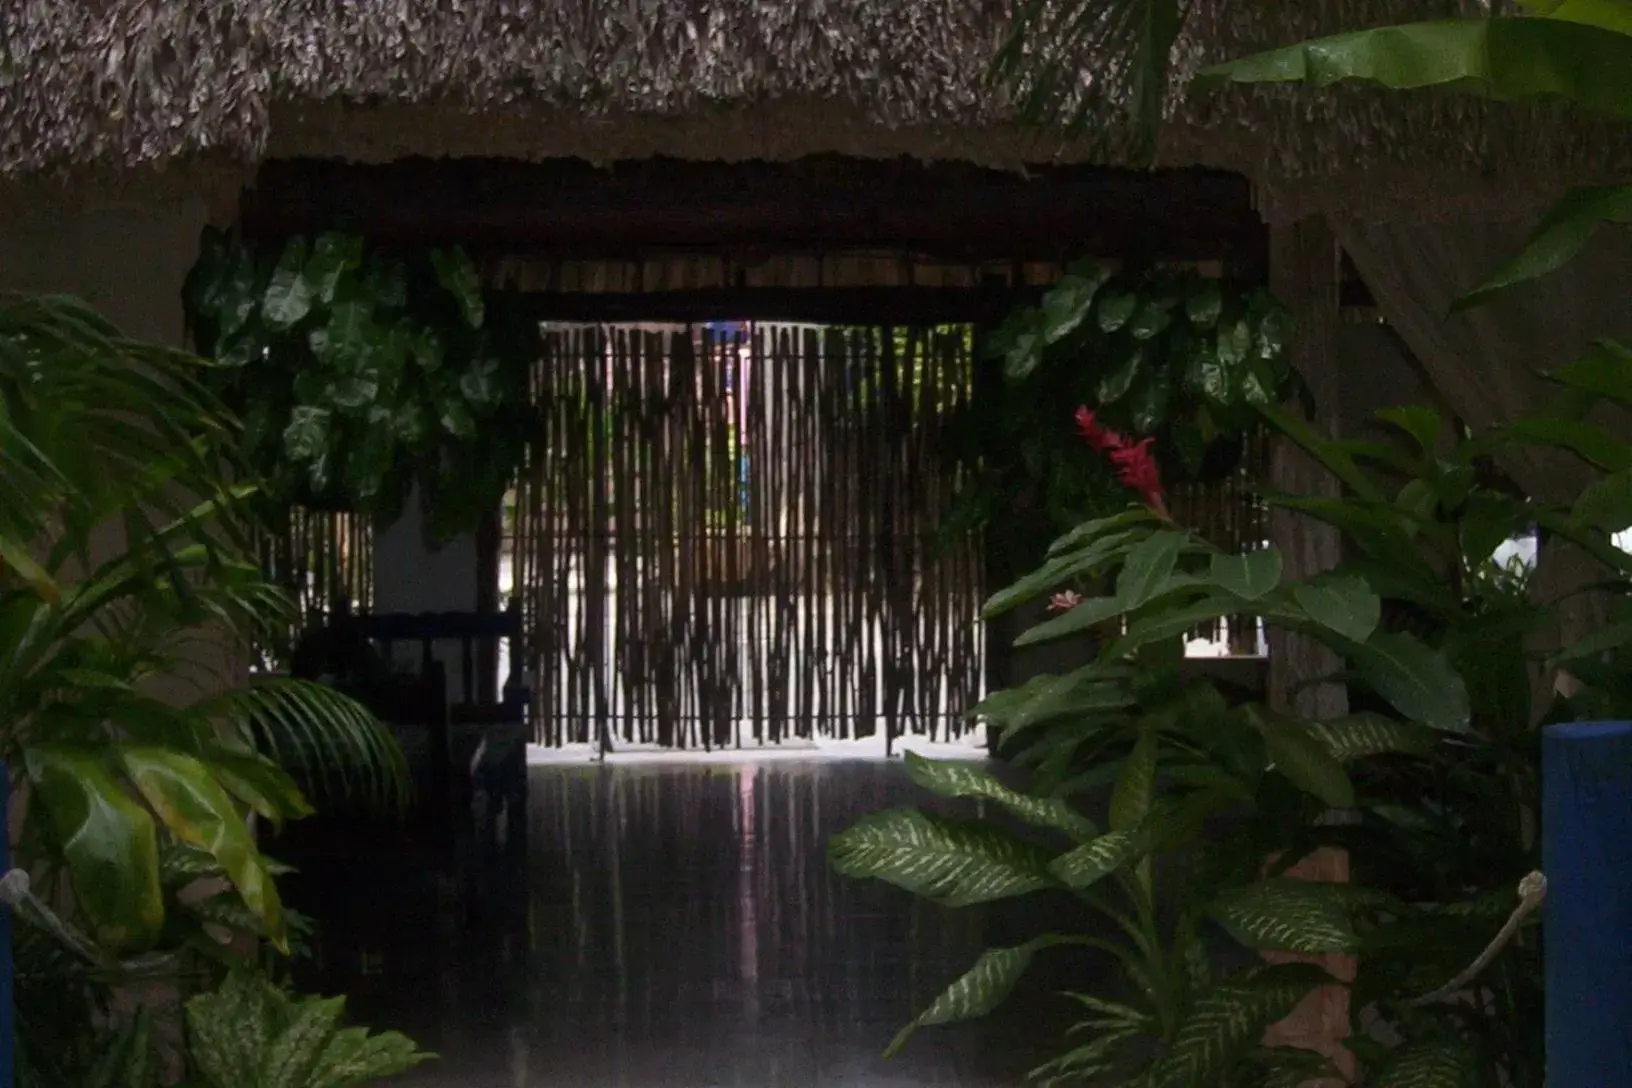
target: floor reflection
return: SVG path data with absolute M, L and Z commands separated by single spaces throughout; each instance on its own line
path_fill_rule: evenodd
M 1037 978 L 1005 1015 L 972 1028 L 923 1032 L 891 1062 L 879 1056 L 894 1032 L 989 943 L 1013 943 L 1037 932 L 1037 918 L 983 910 L 945 911 L 884 886 L 837 879 L 825 864 L 825 839 L 868 812 L 918 798 L 898 762 L 772 763 L 725 766 L 535 767 L 524 849 L 489 859 L 471 883 L 428 872 L 312 872 L 292 891 L 297 906 L 321 917 L 322 934 L 305 983 L 348 993 L 358 1021 L 407 1030 L 443 1059 L 400 1083 L 421 1088 L 682 1088 L 846 1086 L 889 1088 L 1014 1085 L 1043 1055 L 1033 1043 L 1057 1030 L 1064 1003 L 1038 997 L 1052 980 Z

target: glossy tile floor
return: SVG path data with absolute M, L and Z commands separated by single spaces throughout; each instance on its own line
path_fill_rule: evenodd
M 939 909 L 884 885 L 838 879 L 825 863 L 825 840 L 868 812 L 918 799 L 900 764 L 860 761 L 699 766 L 534 767 L 524 850 L 489 859 L 473 890 L 430 872 L 394 873 L 353 866 L 346 875 L 310 874 L 311 887 L 293 889 L 296 904 L 324 923 L 306 983 L 349 994 L 354 1021 L 406 1030 L 442 1059 L 398 1082 L 406 1088 L 828 1088 L 995 1088 L 1020 1083 L 1071 1010 L 1047 991 L 1082 982 L 1082 963 L 1070 965 L 1076 977 L 1040 974 L 1025 984 L 1005 1013 L 971 1028 L 924 1030 L 892 1061 L 880 1057 L 892 1034 L 990 944 L 1016 943 L 1040 931 L 1057 904 L 1014 904 L 1009 911 Z

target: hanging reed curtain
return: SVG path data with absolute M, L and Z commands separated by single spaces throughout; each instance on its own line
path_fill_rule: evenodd
M 374 595 L 374 528 L 368 517 L 345 512 L 315 510 L 299 506 L 290 508 L 281 523 L 261 536 L 260 557 L 263 571 L 295 599 L 298 612 L 297 626 L 286 634 L 286 645 L 260 648 L 274 666 L 285 666 L 282 656 L 302 632 L 325 623 L 335 605 L 343 601 L 355 615 L 371 609 Z
M 774 743 L 790 738 L 922 735 L 949 739 L 964 730 L 963 713 L 980 697 L 984 647 L 977 613 L 984 594 L 980 556 L 973 538 L 945 549 L 937 529 L 956 486 L 937 460 L 943 421 L 970 396 L 974 377 L 969 328 L 856 329 L 761 325 L 726 335 L 692 327 L 580 326 L 546 328 L 533 382 L 542 433 L 519 480 L 510 535 L 533 672 L 539 742 L 553 745 L 602 740 L 689 748 Z

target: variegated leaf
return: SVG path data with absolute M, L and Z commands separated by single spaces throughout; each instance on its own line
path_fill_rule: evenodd
M 949 906 L 960 906 L 1012 897 L 1058 885 L 1049 874 L 1047 853 L 991 827 L 959 823 L 906 808 L 873 814 L 830 840 L 830 861 L 841 875 L 879 879 Z
M 344 1028 L 333 1036 L 309 1088 L 352 1088 L 407 1071 L 436 1056 L 420 1050 L 412 1040 L 396 1032 L 368 1033 L 364 1028 Z
M 898 1052 L 918 1027 L 964 1021 L 985 1015 L 1002 1003 L 1011 992 L 1037 952 L 1043 948 L 1074 942 L 1072 938 L 1048 935 L 1014 947 L 989 949 L 982 953 L 970 970 L 956 980 L 894 1038 L 886 1051 L 886 1057 Z
M 1216 899 L 1212 912 L 1238 941 L 1252 949 L 1280 950 L 1306 954 L 1353 952 L 1359 945 L 1352 926 L 1347 900 L 1325 884 L 1278 877 L 1227 890 Z
M 345 998 L 308 998 L 297 1005 L 289 1024 L 268 1046 L 256 1088 L 309 1088 L 331 1038 L 338 1028 L 344 1013 Z
M 1257 1045 L 1268 1026 L 1286 1017 L 1311 990 L 1332 981 L 1330 975 L 1311 964 L 1291 963 L 1264 968 L 1245 978 L 1237 977 L 1213 987 L 1195 1002 L 1154 1071 L 1153 1081 L 1160 1088 L 1188 1088 L 1219 1083 L 1249 1048 Z
M 281 1029 L 285 1006 L 284 999 L 265 980 L 245 972 L 234 972 L 213 992 L 194 997 L 184 1005 L 190 1055 L 207 1083 L 233 1088 L 257 1083 L 262 1057 L 271 1038 Z
M 1375 1088 L 1473 1088 L 1477 1081 L 1477 1068 L 1474 1053 L 1458 1039 L 1445 1039 L 1407 1045 L 1394 1052 L 1375 1076 Z
M 1346 771 L 1323 743 L 1315 737 L 1305 722 L 1282 717 L 1255 708 L 1250 713 L 1251 719 L 1264 738 L 1275 769 L 1300 789 L 1332 807 L 1346 808 L 1354 805 L 1354 790 Z
M 1055 859 L 1048 867 L 1053 876 L 1067 886 L 1078 890 L 1086 888 L 1108 875 L 1138 860 L 1147 854 L 1150 848 L 1150 836 L 1141 829 L 1107 833 Z
M 1080 841 L 1093 837 L 1099 832 L 1093 822 L 1076 811 L 1063 799 L 1030 796 L 1013 790 L 985 771 L 966 763 L 927 759 L 909 751 L 904 758 L 909 775 L 916 784 L 940 796 L 960 798 L 974 798 L 994 801 L 1015 816 L 1033 825 L 1057 829 Z
M 1159 748 L 1159 738 L 1155 729 L 1147 728 L 1142 731 L 1131 752 L 1125 761 L 1112 793 L 1109 806 L 1109 818 L 1111 831 L 1130 831 L 1139 825 L 1149 812 L 1153 796 Z
M 1332 721 L 1312 723 L 1309 730 L 1338 760 L 1345 763 L 1378 755 L 1393 754 L 1425 754 L 1433 749 L 1439 738 L 1433 731 L 1416 724 L 1371 713 L 1360 713 Z

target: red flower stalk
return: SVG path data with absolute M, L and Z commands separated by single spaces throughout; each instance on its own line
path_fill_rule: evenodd
M 1098 452 L 1107 452 L 1121 448 L 1126 442 L 1125 437 L 1115 431 L 1101 426 L 1097 421 L 1094 413 L 1085 406 L 1079 406 L 1075 414 L 1076 424 L 1082 437 Z
M 1164 502 L 1164 490 L 1157 467 L 1150 449 L 1154 440 L 1148 437 L 1135 444 L 1111 450 L 1109 456 L 1123 485 L 1138 493 L 1146 504 L 1154 509 L 1162 510 Z
M 1080 406 L 1075 413 L 1075 420 L 1080 434 L 1097 452 L 1106 453 L 1122 484 L 1137 493 L 1145 504 L 1165 517 L 1165 491 L 1151 449 L 1154 439 L 1148 437 L 1134 443 L 1120 433 L 1100 425 L 1092 411 L 1085 406 Z

